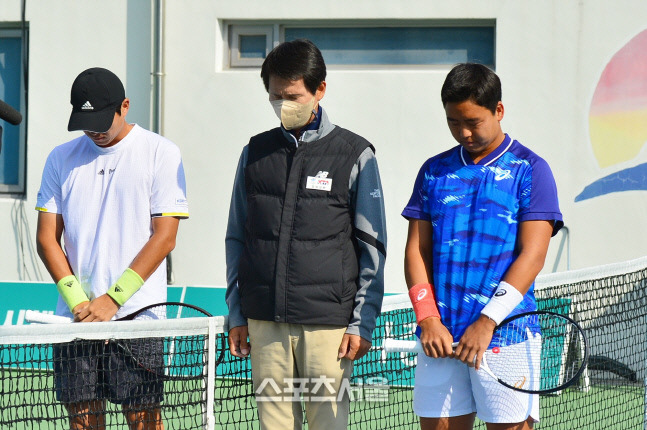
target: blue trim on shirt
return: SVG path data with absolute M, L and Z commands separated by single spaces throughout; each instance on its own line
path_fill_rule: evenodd
M 504 139 L 492 152 L 482 159 L 477 163 L 474 162 L 470 154 L 466 151 L 464 147 L 460 146 L 460 151 L 461 157 L 465 165 L 480 165 L 484 166 L 489 164 L 497 159 L 505 153 L 510 148 L 512 143 L 512 139 L 505 133 Z

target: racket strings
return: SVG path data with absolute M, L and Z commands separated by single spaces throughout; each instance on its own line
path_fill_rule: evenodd
M 117 340 L 116 343 L 127 359 L 135 365 L 165 380 L 192 379 L 199 379 L 204 377 L 206 371 L 205 362 L 206 358 L 207 340 L 205 336 L 174 336 L 163 338 L 155 337 Z M 128 315 L 125 319 L 143 320 L 160 319 L 174 319 L 204 317 L 208 317 L 212 315 L 201 308 L 188 304 L 176 302 L 167 302 L 144 307 L 134 314 Z
M 508 386 L 523 390 L 538 392 L 555 391 L 574 383 L 581 373 L 585 365 L 586 353 L 586 340 L 583 332 L 575 322 L 561 315 L 549 313 L 539 313 L 510 322 L 499 329 L 497 335 L 502 345 L 492 348 L 486 355 L 487 365 L 499 381 Z

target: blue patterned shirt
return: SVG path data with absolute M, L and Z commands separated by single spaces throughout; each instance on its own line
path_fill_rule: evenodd
M 478 319 L 483 308 L 493 295 L 504 275 L 517 256 L 516 245 L 520 222 L 534 220 L 546 220 L 554 222 L 553 236 L 564 225 L 558 203 L 556 185 L 548 164 L 534 153 L 506 134 L 503 142 L 476 165 L 467 151 L 458 146 L 431 158 L 424 163 L 417 177 L 411 199 L 402 214 L 405 218 L 429 221 L 432 225 L 433 245 L 433 281 L 442 322 L 458 341 L 469 325 Z M 510 315 L 537 309 L 533 284 L 521 303 Z

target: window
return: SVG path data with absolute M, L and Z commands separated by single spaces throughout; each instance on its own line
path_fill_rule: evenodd
M 273 27 L 265 25 L 251 26 L 236 25 L 230 27 L 230 67 L 239 67 L 260 66 L 266 56 L 272 48 L 273 36 L 272 38 Z
M 15 109 L 22 112 L 23 89 L 22 32 L 18 29 L 6 29 L 0 28 L 0 99 Z M 0 126 L 2 130 L 0 154 L 0 193 L 25 193 L 25 138 L 24 133 L 25 127 L 24 122 L 16 126 L 0 119 Z
M 326 22 L 310 25 L 283 23 L 256 25 L 250 24 L 240 25 L 230 22 L 230 50 L 231 56 L 230 67 L 250 66 L 259 67 L 272 46 L 280 42 L 304 38 L 312 40 L 320 49 L 328 66 L 351 67 L 395 67 L 408 66 L 447 67 L 460 62 L 478 62 L 494 68 L 495 62 L 495 20 L 470 20 L 457 23 L 437 21 L 422 22 L 418 21 L 395 25 L 388 25 L 382 22 L 363 22 L 359 25 L 342 26 Z

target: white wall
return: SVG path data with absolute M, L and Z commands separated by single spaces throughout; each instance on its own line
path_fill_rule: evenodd
M 619 167 L 600 169 L 592 153 L 588 128 L 589 105 L 602 70 L 616 51 L 647 26 L 647 3 L 643 0 L 608 1 L 460 0 L 450 2 L 423 0 L 393 1 L 379 0 L 255 1 L 166 0 L 165 30 L 163 134 L 178 144 L 182 150 L 187 178 L 191 218 L 181 223 L 177 246 L 172 255 L 176 284 L 225 285 L 224 237 L 233 176 L 241 149 L 252 135 L 278 125 L 257 70 L 229 70 L 222 67 L 226 20 L 393 19 L 450 19 L 473 18 L 496 19 L 496 69 L 503 82 L 504 130 L 544 157 L 552 166 L 558 185 L 562 210 L 570 233 L 570 266 L 575 269 L 644 256 L 647 230 L 643 227 L 647 200 L 645 192 L 616 193 L 577 203 L 573 201 L 586 185 Z M 27 0 L 27 18 L 30 24 L 30 95 L 27 193 L 24 204 L 31 235 L 20 234 L 25 242 L 34 243 L 36 213 L 33 209 L 45 157 L 54 146 L 78 135 L 66 131 L 69 109 L 69 88 L 75 76 L 86 67 L 103 66 L 115 71 L 124 81 L 133 106 L 128 118 L 148 127 L 150 81 L 144 70 L 150 66 L 150 3 L 143 1 L 64 0 L 60 1 Z M 425 159 L 455 144 L 446 126 L 439 94 L 447 70 L 421 68 L 354 70 L 329 67 L 327 92 L 322 104 L 334 122 L 367 138 L 375 145 L 383 181 L 388 225 L 387 291 L 404 291 L 402 260 L 407 223 L 399 214 L 408 200 L 415 175 Z M 35 276 L 28 249 L 25 253 L 26 275 L 13 215 L 20 200 L 0 196 L 0 234 L 5 244 L 0 250 L 0 279 L 17 280 Z M 544 272 L 566 269 L 566 249 L 557 263 L 560 234 L 553 240 Z M 20 0 L 0 0 L 0 21 L 19 21 Z M 49 279 L 41 266 L 42 278 Z

